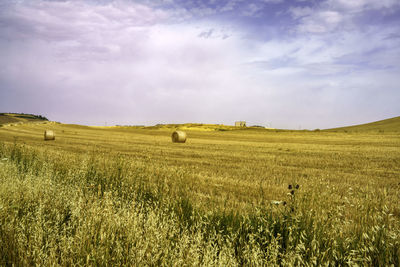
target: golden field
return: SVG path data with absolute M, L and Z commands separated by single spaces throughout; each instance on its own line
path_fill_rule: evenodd
M 0 130 L 0 243 L 7 244 L 1 248 L 0 265 L 7 265 L 221 265 L 395 265 L 400 265 L 400 132 L 390 120 L 390 128 L 358 128 L 323 131 L 289 131 L 255 128 L 240 129 L 219 125 L 164 125 L 149 127 L 90 127 L 49 122 L 3 125 Z M 185 144 L 171 143 L 171 133 L 176 129 L 184 129 L 189 137 Z M 43 141 L 43 133 L 47 128 L 56 132 L 56 141 Z

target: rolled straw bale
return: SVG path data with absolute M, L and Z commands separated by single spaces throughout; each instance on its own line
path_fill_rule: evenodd
M 173 131 L 172 138 L 172 142 L 177 143 L 185 143 L 186 141 L 187 136 L 185 132 L 181 131 L 175 131 L 174 133 Z
M 51 130 L 46 130 L 44 133 L 44 139 L 45 141 L 50 140 L 55 140 L 55 133 Z

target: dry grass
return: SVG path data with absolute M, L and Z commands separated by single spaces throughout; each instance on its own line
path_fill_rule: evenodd
M 0 158 L 8 158 L 0 164 L 0 218 L 3 222 L 0 231 L 0 242 L 10 244 L 2 250 L 1 264 L 34 264 L 164 264 L 209 265 L 222 264 L 236 265 L 287 264 L 347 264 L 376 265 L 399 264 L 400 232 L 400 191 L 400 135 L 396 133 L 346 133 L 261 130 L 209 131 L 190 131 L 190 139 L 180 147 L 170 142 L 171 129 L 130 127 L 97 128 L 57 124 L 51 126 L 57 133 L 57 141 L 44 143 L 42 134 L 47 125 L 37 124 L 0 128 L 0 140 L 5 141 L 0 147 Z M 300 189 L 288 189 L 288 185 L 298 185 Z M 270 204 L 280 200 L 280 205 Z

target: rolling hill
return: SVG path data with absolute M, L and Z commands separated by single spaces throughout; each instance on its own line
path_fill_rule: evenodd
M 40 115 L 27 114 L 21 113 L 0 113 L 0 125 L 7 124 L 31 122 L 48 121 L 48 119 L 47 118 Z
M 338 132 L 400 132 L 400 116 L 392 118 L 364 124 L 341 127 L 326 129 L 323 131 Z M 224 131 L 250 129 L 272 130 L 269 128 L 251 127 L 241 128 L 224 125 L 187 123 L 185 124 L 161 124 L 153 126 L 143 126 L 138 128 L 155 129 L 175 129 L 186 130 L 209 131 Z M 0 125 L 11 124 L 18 124 L 30 122 L 44 122 L 49 121 L 45 116 L 20 113 L 0 113 Z M 123 126 L 113 126 L 119 128 L 126 128 Z M 98 127 L 101 128 L 111 128 L 109 127 Z M 279 131 L 285 131 L 284 129 Z
M 326 129 L 326 131 L 351 131 L 355 132 L 359 131 L 362 132 L 366 131 L 395 132 L 399 132 L 400 130 L 400 116 L 392 118 L 378 121 L 369 123 L 351 126 L 335 128 L 330 129 Z

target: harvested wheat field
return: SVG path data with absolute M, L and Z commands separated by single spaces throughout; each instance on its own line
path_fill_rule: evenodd
M 400 129 L 391 122 L 388 131 L 384 126 L 323 131 L 290 131 L 250 128 L 238 129 L 207 125 L 207 131 L 201 130 L 202 126 L 183 126 L 191 141 L 181 144 L 171 143 L 171 135 L 180 125 L 153 127 L 92 127 L 54 123 L 34 123 L 0 127 L 0 265 L 138 265 L 222 265 L 227 266 L 250 265 L 335 265 L 400 266 Z M 53 142 L 43 142 L 43 132 L 50 127 L 58 136 Z

